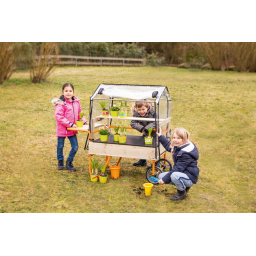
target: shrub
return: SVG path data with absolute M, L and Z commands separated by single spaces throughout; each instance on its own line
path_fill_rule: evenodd
M 148 54 L 147 57 L 147 65 L 154 66 L 158 66 L 162 64 L 164 60 L 164 58 L 162 57 L 158 57 L 156 54 L 152 53 L 153 54 Z
M 58 59 L 59 48 L 58 47 L 58 43 L 50 42 L 42 42 L 39 47 L 35 45 L 35 61 L 33 65 L 31 66 L 30 71 L 30 76 L 32 83 L 38 83 L 46 81 L 46 80 L 50 75 Z
M 190 45 L 195 49 L 199 51 L 203 52 L 206 57 L 207 60 L 210 64 L 212 69 L 215 70 L 221 70 L 221 67 L 222 63 L 227 57 L 226 47 L 226 43 L 220 42 L 202 42 L 198 43 L 191 43 Z
M 7 42 L 0 42 L 0 84 L 3 84 L 4 81 L 8 79 L 9 79 L 12 74 L 12 63 L 14 59 L 13 43 Z

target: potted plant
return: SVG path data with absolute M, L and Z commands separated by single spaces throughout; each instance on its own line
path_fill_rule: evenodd
M 99 131 L 100 137 L 100 141 L 103 142 L 107 142 L 108 138 L 108 135 L 111 133 L 106 129 L 102 129 Z
M 126 118 L 127 116 L 127 101 L 125 101 L 124 106 L 122 101 L 121 100 L 121 108 L 119 114 L 120 118 Z
M 150 145 L 152 145 L 153 140 L 153 136 L 152 138 L 151 134 L 153 130 L 153 128 L 151 127 L 148 128 L 148 134 L 150 134 L 146 137 L 145 138 L 145 144 Z
M 98 180 L 98 162 L 97 158 L 93 159 L 91 161 L 91 166 L 92 172 L 90 176 L 91 177 L 91 181 L 93 182 L 97 182 Z
M 104 164 L 100 167 L 101 171 L 101 174 L 99 176 L 99 182 L 102 183 L 106 183 L 107 181 L 108 176 L 107 175 L 105 172 L 105 165 Z
M 78 127 L 83 127 L 83 122 L 82 117 L 85 115 L 83 113 L 79 113 L 79 120 L 76 121 L 77 128 Z
M 115 132 L 114 137 L 114 141 L 119 142 L 119 135 L 121 134 L 118 133 L 119 129 L 119 126 L 115 126 L 114 129 Z
M 116 106 L 112 106 L 111 109 L 111 117 L 118 117 L 119 112 L 120 108 Z
M 126 142 L 126 137 L 127 139 L 126 132 L 126 127 L 122 126 L 120 130 L 119 141 L 119 143 L 125 144 Z
M 100 101 L 100 104 L 102 108 L 102 116 L 104 117 L 108 117 L 109 115 L 109 111 L 110 110 L 106 109 L 106 104 L 103 100 L 101 103 Z

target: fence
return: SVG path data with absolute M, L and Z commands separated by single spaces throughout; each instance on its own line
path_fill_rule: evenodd
M 65 65 L 86 66 L 94 66 L 92 65 L 101 66 L 145 66 L 146 61 L 145 59 L 131 58 L 125 58 L 105 57 L 91 57 L 81 56 L 63 55 L 59 55 L 58 58 L 58 62 L 57 60 L 56 65 Z M 56 58 L 56 56 L 49 56 L 49 63 L 51 59 L 52 58 Z

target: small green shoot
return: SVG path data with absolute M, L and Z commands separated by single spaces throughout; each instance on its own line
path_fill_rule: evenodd
M 79 113 L 79 117 L 81 120 L 84 115 L 83 113 Z
M 119 128 L 119 126 L 115 126 L 114 129 L 115 133 L 118 134 Z
M 149 137 L 151 137 L 151 132 L 152 134 L 153 129 L 154 128 L 150 127 L 148 129 Z
M 105 110 L 106 104 L 103 100 L 101 103 L 100 101 L 100 104 L 102 108 L 102 110 Z

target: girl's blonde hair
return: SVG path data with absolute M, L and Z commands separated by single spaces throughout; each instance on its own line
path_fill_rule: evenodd
M 154 104 L 150 102 L 147 101 L 147 99 L 142 99 L 139 101 L 137 101 L 133 104 L 131 110 L 133 114 L 136 110 L 137 112 L 137 108 L 142 108 L 140 107 L 145 106 L 147 108 L 154 108 Z
M 172 133 L 171 135 L 171 139 L 173 139 L 174 134 L 175 134 L 183 140 L 183 143 L 185 143 L 189 140 L 190 136 L 190 133 L 185 129 L 181 127 L 180 128 L 176 128 Z

